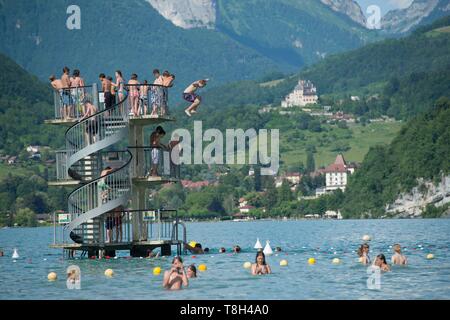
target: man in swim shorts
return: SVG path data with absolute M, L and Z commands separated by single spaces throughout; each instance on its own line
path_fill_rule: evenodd
M 167 147 L 163 145 L 160 140 L 165 136 L 165 132 L 163 128 L 159 125 L 152 133 L 150 137 L 151 155 L 151 170 L 150 175 L 153 176 L 158 176 L 157 168 L 159 163 L 160 151 L 161 148 L 165 148 Z
M 195 81 L 186 88 L 183 93 L 183 99 L 191 103 L 191 104 L 185 111 L 185 112 L 190 118 L 192 113 L 196 113 L 198 111 L 196 111 L 201 102 L 201 97 L 195 94 L 198 88 L 202 88 L 206 86 L 207 81 L 202 79 L 202 80 Z
M 72 117 L 73 109 L 73 99 L 71 93 L 71 89 L 70 70 L 68 67 L 64 67 L 63 70 L 63 74 L 61 77 L 61 82 L 63 87 L 61 95 L 62 104 L 65 109 L 65 119 L 68 119 Z

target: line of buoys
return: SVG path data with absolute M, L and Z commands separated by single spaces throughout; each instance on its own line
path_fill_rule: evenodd
M 57 279 L 57 274 L 54 272 L 50 272 L 47 277 L 48 279 L 48 281 L 56 281 Z
M 115 272 L 111 269 L 106 269 L 104 273 L 106 277 L 113 277 L 114 273 Z

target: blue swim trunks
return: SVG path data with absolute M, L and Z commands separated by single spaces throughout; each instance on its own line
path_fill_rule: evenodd
M 198 97 L 196 94 L 192 93 L 183 93 L 183 99 L 189 102 L 193 103 Z

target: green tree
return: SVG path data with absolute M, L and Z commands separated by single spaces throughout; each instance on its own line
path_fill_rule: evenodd
M 21 208 L 23 209 L 19 209 L 15 215 L 15 223 L 16 223 L 20 226 L 30 227 L 34 227 L 37 226 L 37 221 L 35 213 L 30 209 L 28 208 Z
M 306 167 L 306 171 L 307 173 L 311 173 L 315 171 L 315 163 L 314 156 L 312 152 L 308 152 L 307 155 Z

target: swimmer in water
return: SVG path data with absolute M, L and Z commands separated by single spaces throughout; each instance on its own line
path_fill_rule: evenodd
M 265 254 L 263 252 L 259 252 L 256 254 L 255 263 L 253 264 L 251 269 L 252 275 L 269 274 L 271 273 L 271 269 L 269 265 L 266 262 L 265 258 Z
M 180 290 L 183 286 L 187 287 L 189 283 L 187 275 L 183 265 L 182 258 L 177 256 L 173 259 L 171 268 L 169 271 L 165 271 L 163 281 L 163 287 L 170 290 Z
M 188 267 L 187 272 L 187 278 L 196 278 L 197 276 L 197 270 L 194 264 L 192 264 Z
M 281 252 L 282 251 L 281 247 L 276 247 L 275 250 L 275 252 Z
M 236 253 L 240 253 L 241 251 L 241 249 L 239 245 L 237 245 L 233 247 L 233 252 Z
M 407 263 L 407 258 L 401 252 L 401 247 L 399 244 L 395 244 L 393 247 L 394 254 L 392 255 L 391 260 L 392 264 L 401 265 L 406 265 Z
M 369 250 L 369 245 L 367 244 L 362 244 L 358 249 L 358 256 L 360 257 L 359 260 L 362 264 L 366 264 L 364 265 L 370 264 L 371 261 L 369 255 L 368 256 Z
M 227 250 L 223 247 L 222 246 L 219 250 L 219 253 L 225 253 L 226 251 Z
M 380 271 L 390 271 L 390 267 L 387 263 L 384 254 L 378 254 L 376 258 L 373 265 L 378 267 L 382 270 Z
M 186 243 L 185 246 L 185 248 L 189 250 L 191 253 L 196 254 L 204 254 L 204 250 L 202 249 L 202 245 L 200 243 L 196 243 L 194 247 L 193 247 Z

